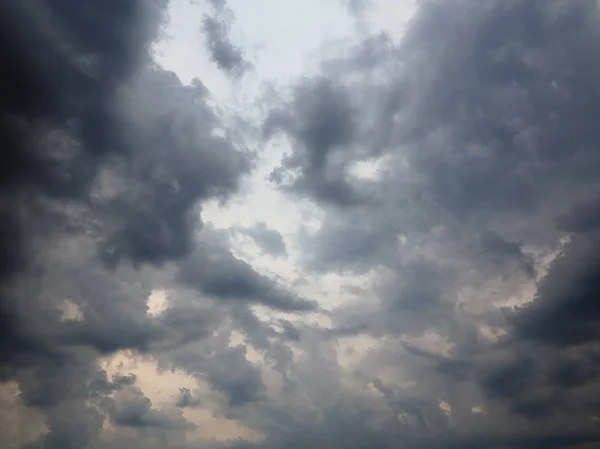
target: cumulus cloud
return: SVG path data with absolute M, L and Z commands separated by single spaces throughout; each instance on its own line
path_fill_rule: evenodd
M 251 266 L 234 265 L 230 274 L 228 264 L 213 264 L 202 285 L 209 296 L 203 303 L 182 300 L 156 318 L 147 313 L 147 297 L 155 287 L 178 287 L 177 268 L 194 255 L 197 233 L 202 230 L 201 202 L 211 199 L 224 200 L 238 190 L 241 178 L 250 172 L 255 157 L 240 142 L 219 133 L 224 124 L 208 102 L 208 90 L 198 78 L 187 84 L 152 61 L 152 46 L 161 36 L 167 17 L 167 1 L 107 1 L 78 2 L 50 0 L 42 2 L 26 1 L 2 5 L 0 41 L 4 74 L 0 107 L 0 137 L 3 149 L 0 213 L 2 217 L 0 291 L 0 377 L 3 382 L 17 382 L 24 406 L 37 408 L 45 414 L 47 430 L 32 447 L 91 447 L 98 444 L 105 420 L 112 415 L 115 426 L 167 430 L 188 428 L 150 408 L 140 393 L 120 402 L 120 390 L 135 391 L 136 376 L 108 378 L 97 358 L 123 349 L 146 354 L 205 339 L 222 322 L 225 311 L 217 303 L 232 296 L 229 281 L 241 299 L 262 301 L 291 309 L 306 309 L 308 304 L 255 272 Z M 66 301 L 78 312 L 68 316 L 63 312 Z

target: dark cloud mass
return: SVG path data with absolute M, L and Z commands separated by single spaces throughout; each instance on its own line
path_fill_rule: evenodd
M 420 0 L 401 40 L 394 41 L 384 33 L 367 36 L 323 62 L 315 76 L 299 76 L 289 92 L 261 105 L 267 117 L 243 139 L 258 139 L 267 153 L 269 140 L 284 136 L 290 150 L 263 181 L 316 214 L 284 238 L 262 216 L 249 226 L 245 217 L 223 230 L 205 220 L 209 201 L 223 205 L 240 190 L 259 159 L 239 136 L 251 128 L 229 132 L 209 91 L 199 78 L 186 84 L 153 60 L 153 45 L 162 38 L 169 11 L 168 0 L 25 0 L 0 3 L 0 146 L 0 421 L 2 447 L 21 449 L 249 448 L 500 449 L 559 448 L 600 449 L 600 217 L 600 126 L 600 6 L 596 0 Z M 231 40 L 232 14 L 224 0 L 212 0 L 202 25 L 213 62 L 236 79 L 251 65 Z M 196 386 L 164 385 L 156 398 L 142 387 L 143 363 L 155 363 L 160 373 L 184 376 Z M 282 274 L 279 280 L 238 255 L 233 239 L 242 236 L 252 240 Z M 228 442 L 195 440 L 208 426 L 193 420 L 208 415 L 215 430 L 225 422 L 250 434 Z M 122 365 L 110 371 L 104 361 L 117 353 L 128 355 L 141 371 Z M 313 299 L 314 285 L 336 291 L 323 302 Z M 360 17 L 373 2 L 344 1 Z
M 150 447 L 152 437 L 171 447 L 180 447 L 190 426 L 181 416 L 153 408 L 136 386 L 136 376 L 123 376 L 108 380 L 97 359 L 99 354 L 110 354 L 122 349 L 147 354 L 207 338 L 224 317 L 218 301 L 231 298 L 231 287 L 240 298 L 306 309 L 306 305 L 246 266 L 234 266 L 231 274 L 226 263 L 210 267 L 209 273 L 224 281 L 203 279 L 212 298 L 206 307 L 180 302 L 157 317 L 149 316 L 146 301 L 151 291 L 176 282 L 170 272 L 195 251 L 197 233 L 202 230 L 201 201 L 226 198 L 238 189 L 239 181 L 253 166 L 253 156 L 239 143 L 214 132 L 224 126 L 208 103 L 208 91 L 199 79 L 187 85 L 152 61 L 152 45 L 160 38 L 167 19 L 167 0 L 111 0 L 107 1 L 27 0 L 0 5 L 0 42 L 3 80 L 0 84 L 0 141 L 3 156 L 0 165 L 0 378 L 3 387 L 17 383 L 24 406 L 43 413 L 46 429 L 26 448 L 98 448 L 105 423 L 111 418 L 115 427 L 114 442 L 101 447 L 118 447 L 127 434 L 118 429 L 126 427 L 140 430 L 135 447 Z M 9 447 L 20 447 L 19 441 L 2 441 Z
M 344 176 L 345 162 L 339 163 L 337 156 L 347 150 L 346 146 L 351 145 L 355 129 L 353 108 L 348 99 L 349 93 L 343 87 L 335 85 L 332 80 L 325 78 L 314 80 L 307 80 L 306 84 L 300 84 L 294 91 L 293 103 L 284 108 L 273 110 L 264 125 L 264 132 L 267 137 L 282 131 L 291 137 L 294 150 L 271 175 L 271 179 L 294 191 L 305 193 L 319 201 L 348 205 L 357 203 L 360 199 L 355 189 Z
M 368 274 L 379 269 L 378 282 L 370 293 L 377 298 L 348 301 L 332 314 L 339 338 L 355 335 L 421 342 L 385 348 L 371 354 L 358 376 L 378 376 L 390 369 L 416 386 L 394 390 L 381 380 L 379 390 L 412 423 L 402 432 L 404 444 L 387 439 L 387 447 L 598 447 L 597 402 L 585 396 L 598 394 L 597 251 L 600 134 L 593 121 L 600 108 L 600 60 L 595 49 L 600 43 L 598 2 L 530 1 L 486 2 L 422 1 L 398 46 L 383 38 L 372 39 L 325 64 L 319 79 L 300 80 L 290 101 L 275 106 L 264 124 L 267 139 L 277 130 L 289 137 L 293 149 L 271 176 L 282 188 L 312 199 L 327 212 L 319 229 L 303 236 L 305 266 L 321 272 Z M 373 179 L 357 176 L 353 164 L 378 160 L 381 166 Z M 433 333 L 444 341 L 435 354 L 420 348 Z M 450 405 L 449 421 L 430 416 L 441 400 Z M 515 307 L 506 300 L 520 296 Z
M 234 256 L 231 252 L 219 244 L 215 245 L 210 231 L 206 230 L 198 245 L 198 250 L 180 265 L 179 277 L 182 282 L 210 296 L 220 298 L 225 301 L 238 302 L 250 302 L 260 304 L 283 311 L 306 310 L 313 310 L 317 308 L 317 303 L 313 300 L 302 298 L 274 282 L 269 278 L 256 272 L 250 265 Z

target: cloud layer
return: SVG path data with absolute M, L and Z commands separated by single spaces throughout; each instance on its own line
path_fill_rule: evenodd
M 341 43 L 335 57 L 325 56 L 310 76 L 302 73 L 274 95 L 260 97 L 260 114 L 229 110 L 227 117 L 200 76 L 187 84 L 155 61 L 154 47 L 163 38 L 170 14 L 168 1 L 27 0 L 0 5 L 0 44 L 4 75 L 0 87 L 0 139 L 3 149 L 0 190 L 0 415 L 8 422 L 0 431 L 8 447 L 53 449 L 243 447 L 280 448 L 594 448 L 600 445 L 599 281 L 600 131 L 594 120 L 600 115 L 600 10 L 596 1 L 524 0 L 493 2 L 430 0 L 420 2 L 399 43 L 380 30 Z M 209 60 L 225 72 L 233 89 L 246 88 L 239 76 L 255 64 L 230 40 L 233 13 L 223 1 L 210 1 L 196 28 L 205 36 Z M 223 212 L 244 201 L 256 210 L 274 194 L 296 213 L 277 210 L 234 219 L 232 225 L 218 225 L 210 213 L 217 203 Z M 182 375 L 190 385 L 162 385 L 168 397 L 147 393 L 140 367 L 149 364 L 156 375 Z M 203 432 L 202 419 L 242 426 L 248 435 L 226 442 L 211 441 Z M 108 369 L 105 361 L 124 354 L 139 366 L 136 372 Z M 373 2 L 341 2 L 340 10 L 364 15 Z

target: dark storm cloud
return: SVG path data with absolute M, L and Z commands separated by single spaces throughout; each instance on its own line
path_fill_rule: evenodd
M 309 267 L 317 271 L 332 271 L 336 269 L 343 271 L 349 269 L 361 272 L 369 269 L 380 260 L 383 254 L 394 250 L 398 242 L 394 235 L 379 227 L 379 223 L 372 223 L 368 216 L 356 217 L 343 216 L 335 222 L 328 222 L 313 235 L 305 236 L 304 248 L 305 254 Z
M 409 339 L 435 332 L 449 345 L 447 358 L 403 361 L 408 356 L 392 348 L 381 349 L 381 358 L 372 357 L 380 370 L 396 368 L 415 383 L 413 415 L 418 422 L 433 394 L 450 398 L 452 430 L 429 439 L 421 432 L 404 441 L 408 447 L 542 447 L 554 438 L 555 446 L 596 445 L 599 437 L 590 420 L 598 411 L 598 404 L 585 398 L 598 392 L 597 281 L 598 209 L 600 134 L 594 120 L 600 110 L 600 59 L 595 49 L 600 43 L 598 2 L 518 1 L 511 2 L 421 1 L 400 45 L 379 38 L 348 52 L 350 56 L 327 62 L 317 79 L 299 79 L 295 96 L 283 106 L 276 105 L 264 125 L 267 137 L 279 130 L 292 141 L 292 150 L 272 176 L 281 186 L 318 203 L 328 212 L 318 232 L 306 237 L 304 258 L 311 267 L 330 272 L 381 270 L 374 287 L 365 289 L 376 297 L 343 304 L 331 317 L 340 338 L 360 334 Z M 368 182 L 353 179 L 352 164 L 381 157 L 379 176 Z M 529 288 L 535 292 L 532 303 L 502 313 L 494 303 L 521 296 Z M 345 195 L 331 195 L 326 186 L 344 186 Z M 474 422 L 485 437 L 466 436 Z M 559 253 L 555 253 L 567 231 L 572 234 Z M 470 412 L 475 403 L 483 406 L 485 413 Z M 561 435 L 547 430 L 562 422 Z M 548 254 L 557 254 L 546 273 Z
M 559 217 L 558 217 L 557 221 L 560 228 L 568 232 L 578 233 L 592 231 L 600 226 L 600 219 L 597 208 L 595 206 L 598 202 L 598 198 L 594 198 L 593 200 L 581 201 L 573 205 L 570 211 Z
M 49 336 L 61 324 L 60 315 L 54 307 L 61 301 L 44 289 L 52 276 L 50 267 L 43 263 L 55 242 L 75 232 L 80 221 L 69 215 L 78 203 L 84 210 L 91 200 L 90 189 L 103 161 L 124 151 L 122 144 L 97 138 L 118 123 L 118 113 L 110 114 L 121 81 L 132 75 L 138 65 L 147 63 L 150 41 L 158 33 L 164 10 L 160 2 L 89 2 L 85 4 L 61 1 L 25 2 L 2 4 L 0 45 L 2 49 L 3 93 L 0 108 L 0 138 L 3 154 L 0 194 L 4 229 L 0 244 L 2 264 L 0 295 L 3 325 L 0 365 L 5 378 L 19 382 L 23 402 L 44 410 L 48 419 L 48 433 L 38 443 L 44 447 L 82 447 L 95 438 L 103 422 L 94 407 L 102 395 L 111 392 L 109 387 L 87 387 L 88 380 L 95 376 L 94 356 L 85 351 L 66 354 Z
M 184 87 L 175 75 L 149 66 L 148 47 L 157 34 L 158 20 L 163 14 L 156 3 L 126 2 L 70 7 L 68 2 L 50 2 L 37 6 L 25 2 L 19 6 L 4 6 L 8 11 L 2 16 L 13 22 L 3 28 L 7 34 L 20 21 L 32 22 L 32 37 L 39 35 L 40 45 L 27 44 L 20 53 L 5 52 L 5 66 L 10 75 L 7 89 L 12 92 L 2 108 L 2 137 L 6 142 L 6 163 L 2 168 L 11 174 L 3 177 L 4 214 L 8 215 L 2 247 L 12 252 L 4 260 L 19 262 L 27 248 L 13 248 L 19 241 L 19 235 L 28 232 L 32 214 L 47 214 L 47 234 L 62 223 L 60 215 L 67 211 L 55 201 L 81 202 L 77 217 L 69 217 L 69 226 L 74 233 L 86 226 L 97 235 L 109 258 L 128 257 L 137 262 L 157 262 L 183 256 L 189 250 L 194 222 L 190 214 L 193 204 L 201 198 L 225 194 L 235 189 L 238 175 L 248 169 L 247 156 L 235 150 L 231 142 L 208 136 L 218 121 L 203 101 L 204 88 L 200 83 Z M 26 44 L 16 31 L 10 45 L 16 48 Z M 115 19 L 125 27 L 104 27 L 101 22 Z M 65 71 L 82 79 L 84 84 L 66 79 Z M 28 70 L 27 76 L 12 76 L 12 66 L 17 71 Z M 36 93 L 40 88 L 52 98 Z M 45 85 L 56 78 L 56 85 Z
M 236 347 L 221 352 L 217 357 L 208 375 L 208 379 L 215 388 L 225 394 L 228 400 L 230 406 L 237 407 L 255 401 L 260 400 L 264 393 L 265 387 L 260 372 L 246 358 L 246 350 L 242 347 Z
M 245 346 L 230 346 L 231 332 L 222 332 L 214 334 L 213 338 L 204 342 L 179 345 L 173 348 L 160 358 L 161 366 L 167 369 L 176 370 L 186 373 L 199 381 L 208 382 L 216 396 L 222 400 L 224 407 L 223 413 L 228 413 L 230 407 L 235 409 L 264 399 L 266 389 L 260 368 L 253 365 L 246 357 L 247 351 Z M 178 400 L 180 408 L 192 406 L 197 400 L 184 390 Z
M 115 386 L 117 389 L 126 386 L 134 385 L 137 379 L 137 375 L 129 373 L 128 375 L 118 374 L 114 376 L 113 377 L 111 385 Z
M 175 75 L 154 64 L 150 48 L 161 35 L 166 16 L 167 0 L 87 1 L 58 0 L 5 2 L 0 7 L 0 50 L 3 76 L 0 85 L 0 144 L 2 148 L 0 182 L 0 376 L 3 382 L 17 381 L 24 405 L 39 410 L 47 420 L 47 431 L 30 447 L 79 448 L 94 446 L 102 433 L 103 413 L 113 409 L 115 421 L 135 427 L 158 428 L 170 434 L 189 425 L 148 407 L 147 399 L 137 396 L 116 404 L 111 396 L 116 390 L 134 388 L 135 377 L 117 377 L 110 381 L 98 366 L 98 355 L 125 349 L 142 352 L 168 351 L 171 347 L 207 338 L 224 317 L 217 305 L 200 310 L 189 302 L 169 308 L 157 318 L 148 315 L 146 301 L 153 288 L 170 284 L 169 269 L 193 253 L 196 232 L 202 228 L 198 203 L 209 198 L 224 199 L 237 190 L 240 178 L 252 168 L 252 155 L 228 138 L 216 136 L 215 129 L 223 128 L 219 118 L 207 103 L 208 91 L 198 79 L 185 86 Z M 247 265 L 243 274 L 250 279 L 257 274 Z M 66 299 L 76 310 L 65 313 Z M 263 290 L 268 290 L 268 280 L 261 279 Z
M 207 89 L 198 80 L 188 86 L 150 61 L 150 45 L 159 36 L 165 10 L 163 2 L 33 0 L 0 5 L 0 44 L 4 74 L 0 107 L 0 138 L 5 155 L 0 174 L 0 279 L 0 379 L 17 383 L 24 406 L 43 412 L 49 431 L 26 448 L 164 447 L 189 448 L 183 409 L 204 400 L 183 389 L 173 408 L 155 408 L 130 377 L 110 377 L 98 365 L 98 356 L 127 348 L 153 357 L 162 369 L 177 370 L 211 386 L 217 414 L 238 421 L 265 437 L 260 443 L 231 443 L 243 447 L 410 448 L 597 447 L 600 437 L 595 420 L 600 415 L 597 282 L 599 272 L 597 202 L 599 195 L 600 96 L 599 15 L 597 1 L 517 0 L 509 2 L 430 0 L 421 2 L 400 45 L 380 35 L 326 64 L 317 79 L 300 78 L 289 103 L 276 104 L 263 125 L 265 139 L 279 133 L 288 137 L 293 148 L 270 177 L 284 190 L 317 202 L 326 216 L 317 232 L 303 237 L 307 266 L 321 273 L 370 274 L 358 294 L 320 317 L 331 325 L 263 318 L 256 305 L 287 312 L 320 311 L 318 305 L 271 280 L 234 255 L 223 235 L 201 222 L 201 201 L 232 195 L 253 159 L 228 138 L 217 137 L 221 122 L 209 106 Z M 240 61 L 227 36 L 226 17 L 216 14 L 207 30 L 216 62 L 235 71 Z M 145 300 L 155 287 L 170 290 L 165 310 L 152 317 Z M 380 162 L 378 175 L 369 180 L 355 175 L 355 162 Z M 232 343 L 240 334 L 266 362 L 261 368 L 249 360 L 247 346 Z M 500 305 L 526 297 L 534 290 L 532 303 L 501 309 Z M 116 433 L 104 432 L 105 418 L 111 419 Z M 225 2 L 214 0 L 215 11 L 225 11 Z M 63 312 L 67 298 L 77 310 Z
M 511 242 L 507 241 L 497 234 L 490 231 L 486 231 L 480 235 L 480 243 L 483 254 L 489 259 L 500 265 L 515 262 L 528 276 L 534 276 L 535 272 L 534 263 L 531 257 L 523 253 L 522 246 L 515 242 Z
M 46 425 L 49 432 L 25 448 L 71 448 L 84 447 L 99 436 L 102 426 L 103 418 L 99 410 L 107 407 L 110 402 L 107 395 L 118 391 L 122 388 L 128 388 L 135 379 L 131 377 L 115 376 L 110 382 L 105 372 L 93 364 L 90 355 L 79 354 L 77 359 L 72 359 L 59 364 L 51 360 L 35 359 L 28 364 L 29 370 L 18 371 L 13 379 L 19 384 L 20 396 L 25 405 L 45 412 L 47 418 Z
M 64 403 L 54 409 L 47 422 L 50 432 L 43 438 L 21 446 L 25 449 L 57 449 L 61 448 L 74 449 L 85 446 L 95 438 L 97 438 L 103 422 L 103 417 L 98 411 L 92 408 L 85 409 L 85 404 L 81 403 Z
M 552 265 L 548 273 L 538 287 L 536 300 L 509 316 L 515 327 L 515 332 L 521 337 L 563 346 L 576 345 L 599 340 L 598 326 L 600 318 L 600 308 L 596 302 L 600 289 L 599 277 L 600 271 L 600 261 L 595 250 L 600 242 L 597 231 L 594 235 L 575 235 L 567 245 L 562 254 Z
M 517 2 L 502 6 L 483 5 L 470 8 L 443 2 L 427 2 L 411 24 L 403 43 L 391 54 L 404 64 L 377 88 L 360 84 L 355 89 L 374 90 L 373 98 L 365 103 L 386 110 L 387 119 L 374 124 L 375 129 L 362 129 L 366 124 L 350 121 L 348 109 L 339 107 L 341 101 L 328 101 L 327 92 L 338 92 L 346 100 L 360 95 L 333 80 L 305 82 L 296 89 L 305 95 L 289 104 L 284 130 L 293 138 L 301 141 L 290 162 L 283 162 L 293 169 L 307 170 L 322 167 L 332 143 L 340 146 L 341 165 L 361 156 L 353 151 L 353 140 L 339 129 L 352 129 L 352 136 L 390 136 L 390 141 L 381 149 L 395 156 L 389 161 L 389 188 L 398 185 L 426 196 L 464 221 L 476 214 L 529 214 L 537 201 L 536 209 L 543 213 L 548 193 L 563 184 L 569 186 L 560 197 L 569 202 L 582 188 L 595 180 L 591 167 L 598 163 L 589 155 L 589 143 L 598 138 L 590 116 L 596 107 L 593 75 L 598 69 L 597 60 L 571 54 L 570 47 L 592 48 L 597 36 L 594 14 L 585 14 L 588 3 L 551 7 L 535 2 Z M 398 173 L 400 162 L 408 162 L 413 173 Z M 579 120 L 567 120 L 574 108 L 580 113 Z M 334 181 L 341 182 L 348 173 L 342 170 Z M 570 147 L 574 153 L 567 158 L 563 149 Z M 304 156 L 305 152 L 319 160 L 321 165 Z M 571 58 L 568 70 L 562 58 Z M 397 202 L 405 199 L 392 191 Z M 511 40 L 503 39 L 509 28 Z M 362 70 L 361 59 L 354 62 Z M 385 64 L 381 63 L 371 69 L 380 69 Z M 359 52 L 357 58 L 369 56 Z M 322 141 L 324 145 L 310 145 Z
M 293 327 L 293 325 L 285 320 L 279 320 L 275 323 L 261 321 L 253 311 L 247 307 L 237 307 L 233 314 L 236 329 L 243 334 L 251 345 L 263 354 L 263 359 L 266 365 L 278 372 L 282 377 L 283 387 L 284 390 L 293 388 L 294 382 L 289 378 L 290 370 L 294 370 L 294 354 L 288 342 L 298 341 L 300 337 L 298 330 Z M 283 328 L 281 333 L 275 326 Z
M 230 35 L 231 20 L 233 13 L 226 5 L 226 1 L 222 0 L 210 0 L 213 8 L 212 14 L 205 15 L 203 19 L 203 28 L 206 38 L 206 44 L 213 60 L 219 68 L 231 75 L 238 76 L 242 75 L 250 66 L 249 62 L 245 59 L 242 49 L 236 46 L 231 42 Z
M 524 391 L 532 386 L 526 383 L 533 378 L 535 367 L 532 360 L 528 357 L 521 356 L 507 362 L 505 361 L 498 366 L 492 365 L 488 367 L 489 371 L 484 377 L 483 383 L 486 389 L 494 396 L 509 397 L 515 397 L 521 395 Z
M 316 301 L 302 298 L 287 290 L 267 277 L 256 272 L 252 267 L 242 260 L 237 258 L 227 249 L 210 241 L 210 236 L 206 230 L 206 240 L 200 243 L 199 250 L 181 264 L 179 276 L 182 282 L 212 297 L 231 302 L 249 302 L 263 305 L 284 311 L 308 311 L 317 309 Z
M 118 235 L 107 243 L 107 251 L 111 255 L 123 248 L 136 261 L 160 262 L 165 259 L 182 257 L 188 253 L 192 243 L 192 233 L 197 224 L 193 216 L 193 206 L 200 199 L 217 196 L 224 196 L 236 189 L 238 176 L 249 168 L 247 156 L 235 151 L 227 140 L 209 135 L 218 123 L 217 119 L 203 102 L 206 98 L 203 85 L 183 86 L 173 73 L 156 72 L 137 80 L 129 112 L 136 118 L 126 129 L 145 131 L 141 136 L 127 136 L 132 145 L 138 143 L 141 156 L 133 166 L 117 165 L 114 169 L 117 175 L 132 175 L 127 172 L 133 168 L 135 182 L 125 183 L 126 191 L 117 191 L 118 196 L 103 200 L 101 204 L 118 213 L 114 220 Z M 168 156 L 164 153 L 165 145 L 171 150 Z

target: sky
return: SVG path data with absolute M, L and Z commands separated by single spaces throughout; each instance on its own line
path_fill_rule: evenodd
M 0 440 L 6 449 L 600 449 L 600 155 L 600 3 L 595 0 L 84 0 L 24 0 L 0 3 L 0 143 Z

